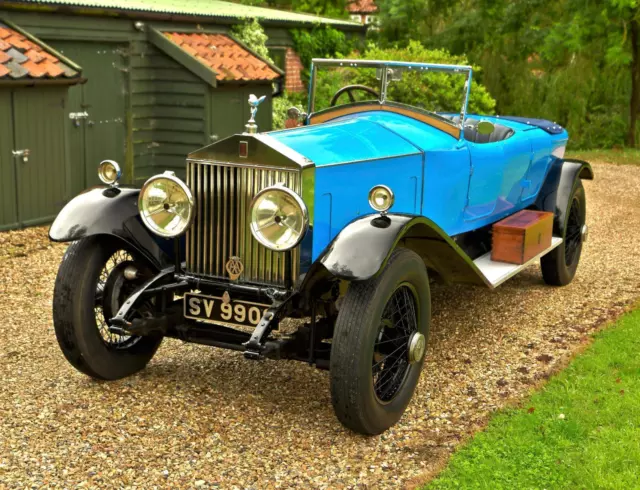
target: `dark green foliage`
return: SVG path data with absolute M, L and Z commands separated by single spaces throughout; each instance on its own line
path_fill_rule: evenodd
M 506 0 L 454 0 L 446 2 L 439 0 L 380 0 L 381 29 L 378 35 L 382 45 L 406 46 L 411 38 L 421 39 L 429 48 L 444 48 L 455 54 L 466 54 L 471 62 L 482 67 L 480 80 L 497 100 L 496 113 L 548 118 L 565 125 L 570 133 L 570 146 L 575 148 L 612 147 L 634 142 L 633 118 L 640 110 L 640 93 L 632 111 L 632 76 L 635 72 L 640 88 L 640 74 L 634 56 L 638 42 L 634 47 L 634 30 L 639 30 L 638 21 L 640 17 L 636 0 L 525 0 L 514 2 Z
M 460 110 L 464 94 L 464 76 L 444 73 L 431 73 L 427 74 L 405 73 L 402 80 L 390 83 L 388 96 L 390 100 L 425 108 L 429 110 L 455 112 Z M 468 59 L 462 55 L 452 55 L 443 49 L 428 49 L 416 41 L 411 41 L 406 49 L 391 48 L 387 49 L 372 47 L 361 57 L 366 59 L 381 60 L 413 61 L 446 64 L 469 65 Z M 472 80 L 471 94 L 469 104 L 469 113 L 493 114 L 496 103 L 485 87 Z M 372 84 L 373 80 L 369 77 L 366 84 Z M 480 72 L 479 66 L 474 66 L 476 73 Z
M 294 48 L 306 69 L 310 66 L 312 58 L 327 58 L 342 57 L 350 52 L 357 47 L 357 41 L 352 39 L 348 39 L 344 33 L 331 27 L 319 25 L 310 30 L 295 29 L 290 32 L 294 43 Z

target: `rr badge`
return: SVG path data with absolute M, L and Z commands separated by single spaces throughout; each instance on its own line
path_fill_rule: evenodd
M 228 273 L 231 280 L 236 280 L 242 274 L 244 270 L 244 266 L 240 258 L 236 256 L 232 256 L 227 262 L 225 268 Z

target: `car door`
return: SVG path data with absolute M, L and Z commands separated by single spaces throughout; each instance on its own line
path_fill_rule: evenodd
M 469 151 L 471 163 L 467 204 L 464 214 L 464 219 L 468 221 L 484 218 L 493 214 L 501 192 L 505 168 L 504 147 L 504 142 L 486 143 L 475 143 L 467 141 L 467 147 Z
M 465 212 L 465 220 L 470 221 L 483 218 L 489 221 L 507 214 L 513 211 L 519 207 L 523 196 L 523 189 L 528 186 L 529 182 L 526 177 L 531 163 L 531 145 L 528 138 L 524 132 L 517 132 L 504 141 L 489 143 L 479 143 L 467 142 L 471 161 L 471 173 L 469 183 L 468 203 Z

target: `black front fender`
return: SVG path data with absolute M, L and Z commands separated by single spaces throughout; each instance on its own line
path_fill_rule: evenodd
M 553 231 L 555 236 L 564 236 L 564 229 L 566 222 L 566 215 L 568 204 L 574 188 L 579 179 L 588 180 L 593 180 L 594 174 L 591 165 L 587 162 L 579 160 L 569 159 L 559 159 L 553 164 L 546 177 L 535 203 L 535 207 L 540 210 L 554 213 L 554 227 Z
M 131 188 L 119 188 L 97 187 L 88 190 L 72 199 L 60 212 L 51 226 L 49 232 L 50 240 L 58 242 L 69 242 L 96 235 L 106 235 L 115 236 L 123 240 L 135 250 L 142 254 L 158 268 L 163 268 L 170 264 L 172 259 L 172 242 L 153 235 L 144 225 L 139 217 L 138 204 L 139 189 Z
M 421 256 L 429 268 L 435 270 L 448 282 L 463 282 L 475 284 L 487 284 L 482 275 L 469 256 L 434 222 L 423 216 L 396 214 L 390 214 L 385 216 L 370 215 L 354 220 L 338 234 L 317 260 L 332 276 L 349 281 L 360 281 L 372 278 L 384 267 L 394 249 L 399 246 L 411 249 Z

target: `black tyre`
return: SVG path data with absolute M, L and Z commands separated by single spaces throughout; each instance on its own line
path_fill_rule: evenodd
M 110 331 L 105 320 L 112 317 L 115 308 L 137 284 L 127 285 L 128 290 L 119 289 L 119 298 L 107 300 L 107 284 L 123 263 L 132 263 L 145 268 L 117 239 L 91 237 L 72 243 L 64 255 L 56 280 L 53 301 L 53 317 L 56 336 L 61 349 L 67 359 L 76 369 L 96 379 L 111 380 L 123 378 L 142 370 L 153 356 L 162 341 L 161 337 L 143 337 L 117 334 Z
M 576 273 L 580 258 L 584 239 L 583 232 L 586 216 L 586 198 L 584 188 L 579 179 L 574 187 L 565 215 L 563 243 L 546 255 L 541 258 L 541 266 L 543 278 L 547 284 L 557 286 L 565 286 L 572 281 Z
M 357 283 L 351 283 L 339 311 L 332 343 L 330 370 L 332 401 L 337 418 L 347 427 L 362 434 L 373 435 L 381 433 L 396 423 L 401 417 L 410 401 L 419 378 L 423 363 L 430 322 L 430 292 L 427 272 L 423 260 L 415 253 L 406 249 L 397 249 L 393 253 L 383 271 L 373 279 Z

